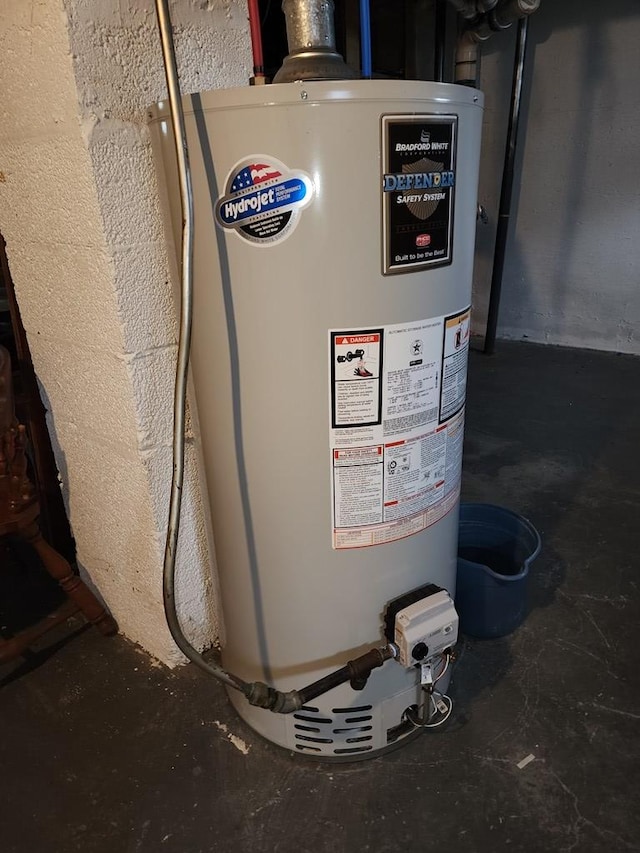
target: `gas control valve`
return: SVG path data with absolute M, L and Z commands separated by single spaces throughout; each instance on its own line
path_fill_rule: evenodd
M 457 642 L 459 619 L 452 600 L 447 591 L 433 584 L 427 584 L 394 600 L 388 605 L 385 616 L 385 633 L 388 641 L 394 643 L 399 650 L 398 661 L 406 667 L 416 666 L 440 655 Z

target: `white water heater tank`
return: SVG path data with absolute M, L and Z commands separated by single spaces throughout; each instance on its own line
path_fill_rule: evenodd
M 191 361 L 211 511 L 225 625 L 223 664 L 244 680 L 263 680 L 283 690 L 299 688 L 324 676 L 371 647 L 384 644 L 384 613 L 388 602 L 429 582 L 454 593 L 471 289 L 483 96 L 476 90 L 453 85 L 402 81 L 330 81 L 271 85 L 202 93 L 184 98 L 195 204 L 194 323 Z M 391 660 L 373 672 L 362 691 L 344 683 L 291 716 L 251 707 L 239 692 L 229 696 L 243 719 L 264 737 L 293 751 L 337 760 L 375 755 L 413 732 L 404 711 L 420 702 L 420 668 Z M 151 118 L 171 214 L 173 239 L 179 247 L 181 215 L 168 105 L 159 104 Z

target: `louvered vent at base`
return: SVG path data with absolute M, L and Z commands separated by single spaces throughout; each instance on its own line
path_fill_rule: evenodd
M 293 738 L 296 750 L 318 755 L 347 756 L 371 751 L 374 747 L 374 733 L 377 729 L 374 709 L 370 704 L 348 708 L 333 708 L 330 715 L 314 707 L 306 706 L 292 716 L 290 721 L 293 726 Z

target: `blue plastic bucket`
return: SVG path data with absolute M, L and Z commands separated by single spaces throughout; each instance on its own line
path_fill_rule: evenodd
M 527 609 L 527 581 L 530 565 L 541 551 L 541 539 L 535 527 L 525 518 L 505 508 L 488 504 L 462 503 L 460 509 L 458 549 L 457 586 L 455 602 L 460 619 L 460 628 L 463 633 L 480 638 L 495 638 L 508 635 L 523 622 Z

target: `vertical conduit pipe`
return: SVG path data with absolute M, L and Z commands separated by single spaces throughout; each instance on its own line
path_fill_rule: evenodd
M 181 97 L 169 5 L 169 0 L 155 0 L 170 109 L 171 125 L 174 134 L 182 216 L 181 291 L 178 350 L 174 396 L 173 447 L 173 473 L 171 486 L 168 524 L 163 567 L 163 597 L 167 623 L 175 643 L 189 660 L 227 686 L 243 693 L 250 704 L 278 713 L 287 714 L 299 709 L 305 702 L 304 696 L 316 697 L 351 678 L 368 677 L 373 669 L 396 657 L 398 650 L 392 643 L 380 649 L 372 649 L 323 679 L 309 685 L 301 690 L 279 691 L 262 682 L 246 682 L 212 661 L 206 660 L 189 641 L 183 632 L 177 613 L 175 597 L 175 578 L 176 556 L 180 524 L 185 454 L 185 424 L 187 384 L 192 328 L 193 306 L 193 258 L 194 214 L 192 184 L 187 142 L 185 120 Z
M 373 73 L 372 64 L 371 30 L 370 9 L 370 0 L 360 0 L 360 26 L 361 48 L 361 69 L 362 77 L 366 79 L 370 79 Z
M 245 683 L 213 663 L 207 662 L 191 644 L 183 633 L 177 613 L 175 597 L 175 578 L 176 556 L 180 525 L 185 455 L 186 396 L 192 325 L 193 303 L 192 271 L 193 253 L 193 196 L 185 126 L 168 0 L 155 0 L 171 114 L 171 122 L 175 140 L 182 212 L 181 290 L 178 351 L 174 392 L 173 453 L 173 470 L 170 497 L 169 514 L 163 568 L 163 595 L 166 619 L 174 641 L 186 657 L 227 685 L 238 690 L 243 690 Z
M 510 112 L 502 180 L 498 219 L 487 322 L 484 345 L 484 354 L 494 354 L 506 250 L 510 218 L 520 115 L 524 65 L 526 56 L 529 17 L 522 17 L 518 23 Z

